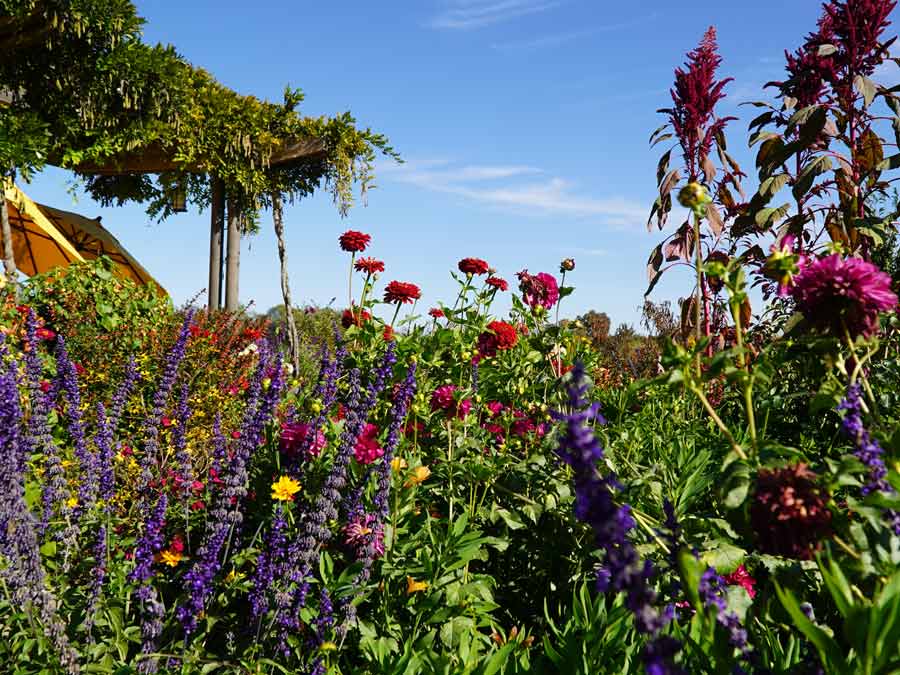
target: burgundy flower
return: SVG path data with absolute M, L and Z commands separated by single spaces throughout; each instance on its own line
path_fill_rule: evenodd
M 385 268 L 384 262 L 370 257 L 364 257 L 357 260 L 354 265 L 355 271 L 364 272 L 368 275 L 372 275 L 384 272 Z
M 352 519 L 343 529 L 345 545 L 354 550 L 357 556 L 361 556 L 368 545 L 372 544 L 374 556 L 377 558 L 382 556 L 385 550 L 383 528 L 374 514 L 365 513 Z
M 387 303 L 411 303 L 421 297 L 421 292 L 418 286 L 411 283 L 396 281 L 391 281 L 384 290 L 384 301 Z
M 698 47 L 688 53 L 685 66 L 675 70 L 675 84 L 671 92 L 673 108 L 661 111 L 668 114 L 674 132 L 681 146 L 690 181 L 696 181 L 711 150 L 715 137 L 733 117 L 717 118 L 714 111 L 716 104 L 725 96 L 723 89 L 732 78 L 716 81 L 716 72 L 721 62 L 714 27 L 709 27 Z
M 489 266 L 487 262 L 481 259 L 475 258 L 465 258 L 459 261 L 458 267 L 460 271 L 468 275 L 478 275 L 487 274 L 489 270 Z
M 531 276 L 526 269 L 517 274 L 524 302 L 534 309 L 541 307 L 549 310 L 559 299 L 559 293 L 557 281 L 552 275 L 542 272 Z
M 339 237 L 339 244 L 344 251 L 354 253 L 363 252 L 368 245 L 371 239 L 370 235 L 358 231 L 348 230 Z
M 758 474 L 756 488 L 750 507 L 751 524 L 756 534 L 759 547 L 763 552 L 795 559 L 811 559 L 823 539 L 830 535 L 832 515 L 826 504 L 828 497 L 827 492 L 816 483 L 817 475 L 807 468 L 806 464 L 801 463 L 781 469 L 761 469 Z
M 509 286 L 507 281 L 499 277 L 495 276 L 490 276 L 485 280 L 486 285 L 490 286 L 500 291 L 504 292 L 508 290 Z
M 838 254 L 832 254 L 808 262 L 794 278 L 794 285 L 790 292 L 804 316 L 816 329 L 842 337 L 845 326 L 851 337 L 872 335 L 879 329 L 878 318 L 880 312 L 894 311 L 899 300 L 891 288 L 891 277 L 873 264 L 858 258 L 844 258 Z

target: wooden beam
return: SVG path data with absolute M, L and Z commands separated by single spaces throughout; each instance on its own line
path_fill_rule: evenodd
M 209 275 L 208 288 L 208 307 L 209 311 L 219 308 L 221 301 L 220 271 L 223 248 L 225 209 L 225 197 L 224 184 L 220 178 L 214 176 L 211 180 L 210 229 Z
M 99 162 L 83 162 L 75 166 L 74 170 L 79 173 L 110 176 L 140 174 L 156 174 L 166 172 L 185 172 L 202 174 L 208 172 L 209 167 L 202 164 L 185 165 L 175 161 L 175 151 L 154 143 L 139 150 L 122 153 Z M 324 143 L 318 139 L 306 139 L 286 144 L 272 154 L 269 165 L 278 166 L 316 159 L 324 156 L 326 152 Z M 56 164 L 58 158 L 52 157 L 49 163 Z

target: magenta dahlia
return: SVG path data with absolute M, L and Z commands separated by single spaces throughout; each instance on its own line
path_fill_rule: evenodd
M 557 281 L 552 275 L 542 272 L 531 276 L 526 269 L 517 274 L 524 302 L 534 309 L 541 307 L 548 309 L 554 306 L 559 299 L 559 291 Z
M 795 277 L 791 293 L 803 315 L 816 329 L 843 337 L 845 327 L 853 338 L 860 335 L 869 336 L 877 332 L 879 326 L 878 319 L 881 312 L 894 311 L 898 302 L 897 296 L 891 289 L 891 277 L 870 262 L 857 258 L 844 258 L 838 254 L 832 254 L 808 262 Z

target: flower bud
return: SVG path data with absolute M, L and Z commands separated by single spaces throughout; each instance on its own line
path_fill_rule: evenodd
M 575 267 L 575 260 L 572 258 L 565 258 L 560 264 L 560 272 L 574 271 Z

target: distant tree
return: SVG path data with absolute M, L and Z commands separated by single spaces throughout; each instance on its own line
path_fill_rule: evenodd
M 596 348 L 602 345 L 608 338 L 611 325 L 610 319 L 606 313 L 590 310 L 590 311 L 578 317 L 575 321 L 581 323 L 583 327 L 578 329 L 578 333 L 583 335 L 589 339 Z

